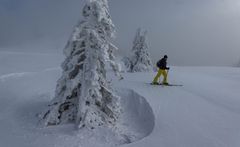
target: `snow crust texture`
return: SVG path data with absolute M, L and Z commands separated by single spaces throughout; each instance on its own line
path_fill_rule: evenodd
M 76 131 L 74 125 L 65 125 L 54 127 L 43 128 L 37 125 L 38 123 L 37 113 L 41 112 L 44 107 L 53 97 L 57 79 L 61 76 L 61 69 L 58 67 L 61 60 L 56 60 L 57 56 L 49 58 L 41 55 L 36 59 L 37 54 L 33 55 L 29 54 L 7 53 L 7 54 L 0 52 L 0 61 L 3 57 L 5 64 L 2 64 L 0 71 L 0 147 L 104 147 L 110 147 L 122 144 L 122 147 L 240 147 L 240 99 L 239 95 L 240 79 L 240 69 L 228 67 L 171 67 L 169 74 L 169 83 L 179 84 L 183 84 L 183 87 L 177 87 L 151 86 L 149 84 L 156 73 L 124 73 L 125 80 L 119 81 L 115 79 L 113 83 L 119 88 L 133 89 L 135 92 L 119 90 L 118 95 L 127 95 L 127 101 L 120 101 L 127 113 L 123 113 L 122 118 L 127 118 L 125 123 L 122 122 L 118 124 L 120 130 L 118 135 L 111 130 L 101 129 L 90 132 L 86 130 Z M 154 129 L 150 131 L 152 127 L 152 121 L 143 124 L 147 119 L 154 120 Z M 151 107 L 155 117 L 146 117 L 152 115 L 148 102 Z M 42 64 L 41 59 L 45 59 L 45 63 L 50 63 L 51 67 L 47 64 Z M 133 143 L 131 142 L 143 136 L 147 136 Z M 143 102 L 143 96 L 148 103 Z M 139 104 L 134 106 L 133 102 Z M 141 130 L 140 133 L 134 130 Z M 145 130 L 146 126 L 151 126 Z M 34 69 L 36 66 L 41 68 Z M 28 61 L 34 60 L 33 63 Z M 149 113 L 145 113 L 144 109 Z M 123 135 L 127 133 L 127 137 Z M 144 121 L 143 117 L 147 118 Z M 142 118 L 133 117 L 138 116 Z M 134 128 L 136 125 L 138 129 Z

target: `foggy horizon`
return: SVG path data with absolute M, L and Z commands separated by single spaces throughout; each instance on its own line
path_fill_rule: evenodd
M 119 54 L 124 55 L 128 55 L 131 50 L 133 41 L 136 31 L 140 27 L 148 31 L 149 51 L 154 63 L 166 53 L 169 57 L 168 63 L 172 65 L 191 66 L 236 66 L 240 64 L 240 31 L 239 27 L 240 21 L 240 1 L 234 0 L 203 0 L 201 1 L 195 0 L 123 0 L 119 1 L 115 0 L 109 0 L 110 13 L 117 30 L 114 42 L 119 48 Z M 85 0 L 71 0 L 67 1 L 63 0 L 20 0 L 0 0 L 0 51 L 8 49 L 15 51 L 24 51 L 24 47 L 28 46 L 27 51 L 32 52 L 52 52 L 61 53 L 71 33 L 74 26 L 81 18 L 81 9 Z

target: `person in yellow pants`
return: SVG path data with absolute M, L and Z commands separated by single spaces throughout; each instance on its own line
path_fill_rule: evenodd
M 152 84 L 156 84 L 156 85 L 160 84 L 159 81 L 159 77 L 160 79 L 161 75 L 163 75 L 163 79 L 164 77 L 162 84 L 167 85 L 168 85 L 167 79 L 168 73 L 167 75 L 167 70 L 171 69 L 168 67 L 167 66 L 167 60 L 168 56 L 166 54 L 162 59 L 157 62 L 157 67 L 159 68 L 158 72 L 153 81 Z

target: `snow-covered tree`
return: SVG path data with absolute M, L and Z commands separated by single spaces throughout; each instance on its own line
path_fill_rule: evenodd
M 126 67 L 122 70 L 125 72 L 130 72 L 131 71 L 131 67 L 132 65 L 131 61 L 129 57 L 123 57 L 121 60 L 123 67 Z
M 114 125 L 117 120 L 120 113 L 119 102 L 119 98 L 112 89 L 110 84 L 107 80 L 106 73 L 106 63 L 110 64 L 116 74 L 120 77 L 118 70 L 118 66 L 115 61 L 114 52 L 117 48 L 111 43 L 111 39 L 114 37 L 115 29 L 114 25 L 112 22 L 109 12 L 108 4 L 107 0 L 88 0 L 85 5 L 82 12 L 83 18 L 76 26 L 64 50 L 66 58 L 62 65 L 63 72 L 62 77 L 58 80 L 55 93 L 55 97 L 42 116 L 42 120 L 46 126 L 51 125 L 56 125 L 68 123 L 75 123 L 80 128 L 85 127 L 93 129 L 98 126 L 107 125 Z
M 126 67 L 127 68 L 129 72 L 141 72 L 152 71 L 153 69 L 153 67 L 152 62 L 150 58 L 149 51 L 148 53 L 149 47 L 147 41 L 147 33 L 145 30 L 144 32 L 139 28 L 136 33 L 135 40 L 134 38 L 132 52 L 133 55 L 130 57 L 129 58 L 127 57 L 124 58 L 123 61 L 125 63 Z

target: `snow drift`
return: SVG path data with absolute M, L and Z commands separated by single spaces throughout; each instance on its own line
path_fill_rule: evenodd
M 139 140 L 149 135 L 152 131 L 154 127 L 154 115 L 151 107 L 144 97 L 140 95 L 133 90 L 127 89 L 122 89 L 118 91 L 118 93 L 121 97 L 121 105 L 123 109 L 123 114 L 120 123 L 122 127 L 121 128 L 123 132 L 126 135 L 128 143 Z

